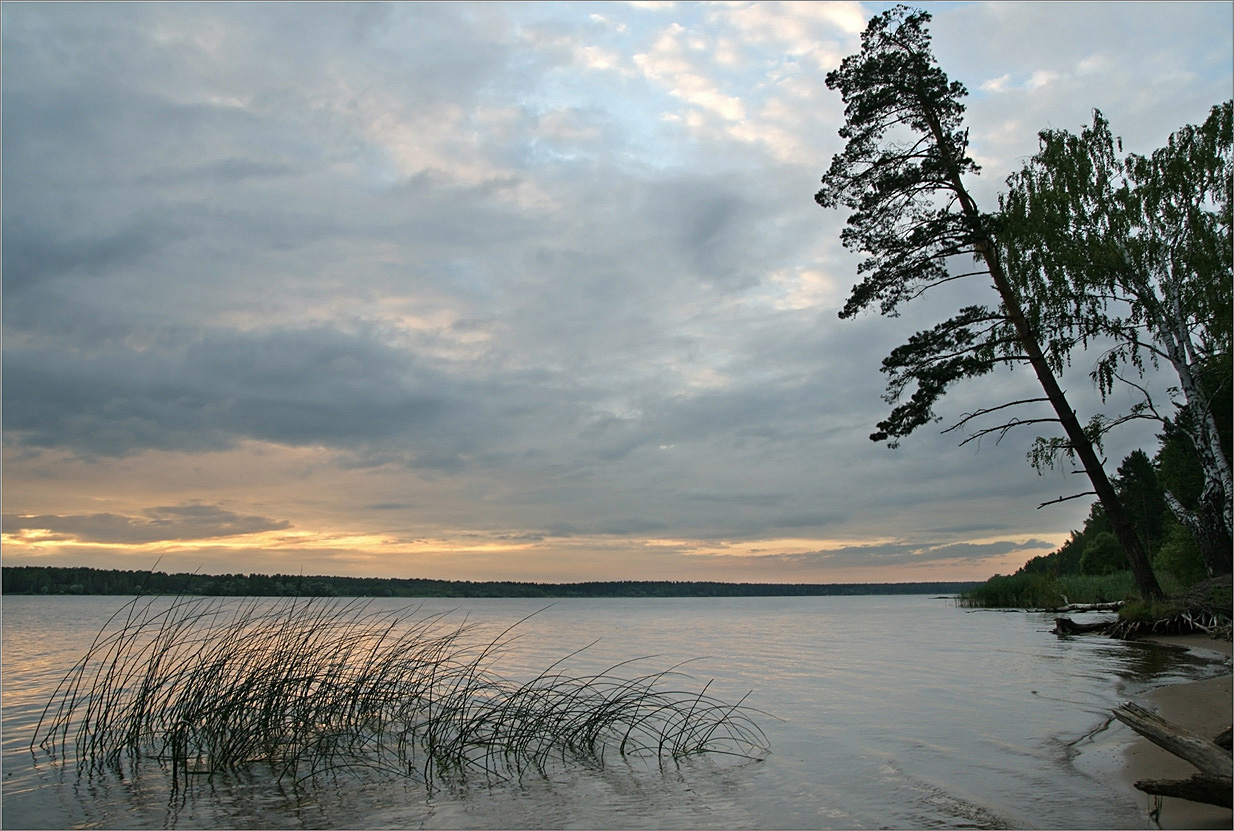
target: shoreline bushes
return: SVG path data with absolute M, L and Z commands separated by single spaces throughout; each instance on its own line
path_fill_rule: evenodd
M 1010 608 L 1055 609 L 1074 603 L 1087 604 L 1102 604 L 1122 601 L 1136 594 L 1135 583 L 1130 572 L 1126 570 L 1099 575 L 1068 574 L 1059 575 L 1021 570 L 1011 575 L 996 575 L 983 584 L 960 594 L 957 605 L 972 608 Z

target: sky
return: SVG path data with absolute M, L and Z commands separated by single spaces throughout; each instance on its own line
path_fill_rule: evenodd
M 955 387 L 939 410 L 943 418 L 890 449 L 867 438 L 887 412 L 880 362 L 891 348 L 965 304 L 995 302 L 988 280 L 974 278 L 911 304 L 900 318 L 837 318 L 861 259 L 838 242 L 846 215 L 814 203 L 820 177 L 842 145 L 843 103 L 824 83 L 884 3 L 4 3 L 0 13 L 3 134 L 3 564 L 519 581 L 678 580 L 833 583 L 987 579 L 1055 549 L 1084 521 L 1090 498 L 1037 506 L 1087 488 L 1066 468 L 1039 474 L 1026 462 L 1032 428 L 968 444 L 943 428 L 972 410 L 1036 393 L 1024 368 Z M 1234 3 L 1012 3 L 931 3 L 935 52 L 944 71 L 967 86 L 971 151 L 983 173 L 969 184 L 990 211 L 1002 184 L 1035 150 L 1038 129 L 1081 129 L 1098 107 L 1129 150 L 1148 152 L 1232 94 Z M 1080 358 L 1063 381 L 1081 417 L 1126 408 L 1128 395 L 1102 404 Z M 1151 426 L 1128 425 L 1106 442 L 1111 471 L 1129 450 L 1157 446 Z

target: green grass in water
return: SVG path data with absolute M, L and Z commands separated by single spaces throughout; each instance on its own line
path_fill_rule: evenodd
M 607 758 L 677 760 L 698 754 L 724 754 L 752 760 L 767 753 L 766 739 L 742 700 L 730 705 L 701 690 L 685 689 L 681 667 L 627 678 L 616 674 L 636 664 L 630 661 L 598 674 L 571 674 L 560 661 L 525 684 L 506 680 L 490 669 L 493 659 L 510 646 L 512 628 L 488 638 L 472 625 L 449 625 L 442 614 L 418 617 L 412 608 L 381 612 L 362 600 L 307 599 L 230 601 L 208 598 L 136 599 L 113 616 L 50 699 L 31 742 L 61 760 L 72 758 L 86 775 L 111 769 L 122 774 L 143 760 L 157 760 L 178 783 L 183 776 L 268 766 L 277 778 L 303 781 L 323 774 L 384 772 L 421 779 L 430 788 L 444 781 L 509 779 L 559 763 L 605 764 Z

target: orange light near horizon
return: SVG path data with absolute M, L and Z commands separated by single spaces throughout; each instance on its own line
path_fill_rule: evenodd
M 419 539 L 410 541 L 373 534 L 302 532 L 277 531 L 251 535 L 249 539 L 260 543 L 259 547 L 270 549 L 287 548 L 322 548 L 337 549 L 342 548 L 363 551 L 406 553 L 493 552 L 535 549 L 538 543 L 530 542 L 519 543 L 454 540 L 446 538 Z
M 89 548 L 94 550 L 121 551 L 135 554 L 146 553 L 161 553 L 208 548 L 235 551 L 247 550 L 268 552 L 290 549 L 350 550 L 358 553 L 397 554 L 490 553 L 535 549 L 538 543 L 454 540 L 440 538 L 409 541 L 373 534 L 303 532 L 278 530 L 223 537 L 211 537 L 141 542 L 137 541 L 109 542 L 70 537 L 45 529 L 25 529 L 17 533 L 2 534 L 3 545 L 36 550 Z
M 53 539 L 31 539 L 29 535 L 3 534 L 0 539 L 3 545 L 21 547 L 37 551 L 50 551 L 54 549 L 72 549 L 76 548 L 130 552 L 136 553 L 149 552 L 163 553 L 177 551 L 185 548 L 200 547 L 202 543 L 195 541 L 186 541 L 178 540 L 135 543 L 131 542 L 102 542 L 61 537 Z
M 186 558 L 217 570 L 272 573 L 309 567 L 315 573 L 362 576 L 429 576 L 441 579 L 498 579 L 567 582 L 622 579 L 715 580 L 730 582 L 880 583 L 943 580 L 983 580 L 996 573 L 1010 573 L 1044 549 L 1041 545 L 1022 545 L 1033 538 L 1050 542 L 1055 535 L 1017 535 L 1018 539 L 994 537 L 919 545 L 897 538 L 855 539 L 772 538 L 761 540 L 710 540 L 654 537 L 642 539 L 613 535 L 578 536 L 540 540 L 511 539 L 512 532 L 479 532 L 467 529 L 434 529 L 432 535 L 418 536 L 333 530 L 278 529 L 233 536 L 139 542 L 98 542 L 44 529 L 23 529 L 2 535 L 9 564 L 49 562 L 52 558 L 124 568 L 126 562 L 163 558 L 163 565 Z M 886 562 L 875 554 L 877 546 L 889 546 L 900 555 Z M 963 547 L 1002 543 L 988 550 L 1004 552 L 995 555 Z M 955 557 L 946 548 L 958 545 Z
M 642 542 L 644 546 L 674 548 L 686 556 L 746 557 L 779 556 L 793 554 L 803 554 L 873 546 L 902 542 L 895 538 L 886 538 L 851 540 L 800 538 L 778 538 L 736 541 L 712 541 L 677 539 L 649 539 Z
M 7 532 L 0 535 L 0 541 L 7 543 L 36 543 L 56 534 L 49 529 L 24 529 L 19 532 Z M 57 537 L 58 540 L 64 537 Z

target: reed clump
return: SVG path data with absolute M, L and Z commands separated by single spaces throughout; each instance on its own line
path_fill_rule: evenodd
M 1118 602 L 1134 595 L 1135 588 L 1131 573 L 1126 571 L 1103 575 L 1056 575 L 1041 573 L 1026 573 L 1021 571 L 1011 575 L 996 575 L 985 582 L 961 594 L 957 602 L 960 607 L 982 608 L 1056 609 L 1071 604 L 1093 604 Z
M 561 763 L 605 764 L 607 758 L 677 760 L 697 754 L 727 754 L 750 759 L 764 755 L 767 741 L 742 700 L 730 705 L 702 690 L 683 689 L 681 667 L 633 677 L 617 675 L 634 661 L 594 674 L 571 674 L 561 660 L 528 682 L 511 681 L 492 671 L 492 662 L 513 643 L 512 627 L 490 639 L 469 623 L 451 624 L 444 615 L 417 616 L 416 609 L 374 610 L 369 601 L 324 599 L 247 600 L 137 598 L 112 617 L 51 696 L 31 743 L 86 772 L 125 771 L 152 759 L 170 769 L 173 778 L 269 766 L 276 777 L 302 781 L 323 774 L 384 772 L 419 778 L 428 786 L 475 777 L 506 779 Z

